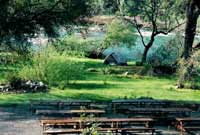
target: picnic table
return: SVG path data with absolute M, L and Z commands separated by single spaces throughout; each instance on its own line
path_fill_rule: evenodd
M 60 115 L 68 115 L 72 117 L 72 116 L 76 116 L 80 117 L 81 114 L 86 114 L 84 115 L 92 114 L 96 116 L 100 116 L 100 115 L 105 113 L 105 110 L 91 109 L 86 109 L 80 110 L 81 109 L 77 110 L 36 110 L 36 114 L 38 115 L 40 114 L 44 114 L 57 115 L 55 114 Z
M 96 121 L 102 125 L 110 124 L 110 127 L 115 128 L 113 127 L 118 128 L 122 128 L 128 125 L 128 126 L 133 125 L 142 125 L 146 127 L 149 127 L 153 125 L 151 124 L 154 120 L 151 118 L 97 118 Z
M 83 129 L 91 125 L 87 123 L 97 123 L 98 125 L 97 131 L 109 131 L 122 132 L 131 131 L 129 132 L 138 131 L 151 131 L 152 133 L 155 132 L 155 129 L 151 128 L 149 125 L 152 121 L 153 123 L 153 119 L 149 118 L 100 118 L 86 119 L 84 120 L 76 118 L 72 118 L 74 119 L 64 119 L 46 120 L 41 120 L 41 125 L 42 123 L 44 133 L 48 134 L 49 133 L 53 133 L 61 132 L 65 133 L 69 132 L 73 130 L 75 133 L 77 129 L 77 133 L 78 132 L 82 131 Z M 48 128 L 50 126 L 71 126 L 71 128 L 62 130 L 48 130 Z M 143 125 L 143 127 L 131 127 L 130 129 L 130 126 L 137 125 L 139 124 L 140 126 Z M 49 128 L 49 129 L 53 129 L 51 128 Z
M 184 118 L 176 118 L 176 125 L 177 129 L 178 129 L 183 132 L 187 132 L 190 131 L 188 132 L 193 131 L 200 131 L 200 117 L 188 117 Z
M 116 134 L 120 133 L 122 135 L 127 135 L 129 133 L 135 133 L 139 132 L 140 134 L 140 132 L 144 133 L 149 132 L 153 135 L 155 133 L 155 129 L 153 128 L 143 128 L 140 127 L 136 128 L 97 128 L 97 131 L 104 132 L 105 132 L 104 134 L 108 133 L 108 131 L 112 133 L 116 133 Z M 43 133 L 44 135 L 48 135 L 51 134 L 49 135 L 65 134 L 82 134 L 84 131 L 84 129 L 51 129 L 49 130 L 43 131 Z
M 43 126 L 43 131 L 47 131 L 46 130 L 50 128 L 48 127 L 55 126 L 73 126 L 71 128 L 77 129 L 80 124 L 79 123 L 81 122 L 80 119 L 76 118 L 78 119 L 71 119 L 67 118 L 69 119 L 52 119 L 46 120 L 48 119 L 42 120 L 40 121 L 42 126 Z
M 119 107 L 120 106 L 124 106 L 126 105 L 131 106 L 142 107 L 146 106 L 146 107 L 150 106 L 159 107 L 168 107 L 171 103 L 170 101 L 166 100 L 157 100 L 145 99 L 143 100 L 139 99 L 137 100 L 113 100 L 112 103 L 112 108 L 114 108 L 114 109 Z
M 166 117 L 170 115 L 179 115 L 183 116 L 181 115 L 185 116 L 190 115 L 190 114 L 192 111 L 191 109 L 185 108 L 145 108 L 147 107 L 143 108 L 138 108 L 130 107 L 128 108 L 118 108 L 118 112 L 128 114 L 132 114 L 130 115 L 137 114 L 135 115 L 140 114 L 146 114 L 156 116 L 162 117 Z
M 76 100 L 62 101 L 58 101 L 56 100 L 52 101 L 38 100 L 40 101 L 36 100 L 30 100 L 30 110 L 33 112 L 37 111 L 35 110 L 44 109 L 42 110 L 47 109 L 62 109 L 66 108 L 68 109 L 76 107 L 77 108 L 78 106 L 79 110 L 81 106 L 82 107 L 89 108 L 89 107 L 92 102 L 91 100 Z

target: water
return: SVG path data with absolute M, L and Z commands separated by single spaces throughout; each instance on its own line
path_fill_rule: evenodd
M 105 50 L 104 53 L 106 55 L 108 55 L 114 52 L 121 55 L 123 57 L 129 61 L 137 61 L 141 60 L 144 49 L 141 38 L 138 33 L 136 33 L 137 39 L 135 44 L 130 47 L 127 46 L 129 45 L 124 44 L 119 45 L 121 46 L 113 46 Z M 158 47 L 165 45 L 168 41 L 174 37 L 173 33 L 168 35 L 161 35 L 157 36 L 152 47 L 153 48 L 150 48 L 148 55 L 149 56 L 154 53 L 155 53 Z M 94 31 L 88 33 L 88 39 L 94 39 L 103 40 L 105 36 L 105 34 L 104 32 Z M 143 31 L 145 43 L 147 44 L 150 39 L 150 35 L 151 33 L 147 31 Z
M 105 55 L 109 55 L 111 53 L 115 52 L 123 57 L 129 61 L 140 61 L 143 53 L 144 47 L 142 43 L 141 38 L 138 33 L 136 33 L 137 39 L 135 45 L 130 46 L 132 47 L 127 47 L 127 45 L 126 44 L 122 44 L 119 46 L 113 46 L 105 50 L 104 53 Z M 154 53 L 156 52 L 157 48 L 166 44 L 174 35 L 172 34 L 168 35 L 161 35 L 157 36 L 153 45 L 152 48 L 150 48 L 148 55 L 149 56 Z M 90 27 L 87 34 L 87 39 L 90 40 L 104 40 L 105 34 L 101 27 L 95 26 L 94 27 Z M 48 41 L 47 37 L 41 36 L 43 37 L 37 38 L 32 40 L 32 43 L 37 46 L 40 45 L 47 44 L 48 42 Z M 144 31 L 141 33 L 143 33 L 146 44 L 147 43 L 150 37 L 151 33 L 148 31 Z M 64 29 L 60 29 L 61 37 L 62 38 L 66 37 L 68 36 L 66 31 Z M 75 33 L 74 33 L 76 37 L 83 38 L 78 27 Z M 34 47 L 37 48 L 36 46 Z

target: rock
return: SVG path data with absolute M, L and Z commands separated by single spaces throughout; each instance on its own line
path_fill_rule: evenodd
M 86 71 L 91 72 L 98 72 L 98 70 L 94 68 L 90 68 Z
M 0 85 L 0 92 L 13 92 L 22 93 L 37 92 L 43 92 L 47 91 L 48 88 L 47 84 L 46 86 L 43 82 L 35 82 L 30 80 L 26 81 L 22 80 L 18 80 L 14 82 L 18 82 L 16 83 L 10 83 L 10 85 Z
M 130 73 L 128 72 L 126 72 L 122 75 L 126 76 Z

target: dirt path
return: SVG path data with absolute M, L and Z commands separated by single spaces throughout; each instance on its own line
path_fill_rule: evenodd
M 9 108 L 5 107 L 7 108 L 0 108 L 0 135 L 42 135 L 42 129 L 40 126 L 40 124 L 37 118 L 31 115 L 29 111 L 27 109 L 17 108 L 18 109 Z

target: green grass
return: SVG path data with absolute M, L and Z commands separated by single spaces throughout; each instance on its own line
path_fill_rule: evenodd
M 95 68 L 98 72 L 90 73 L 92 72 L 88 72 L 84 75 L 86 79 L 77 81 L 73 84 L 69 85 L 68 87 L 63 90 L 56 88 L 51 88 L 50 92 L 44 93 L 40 93 L 18 94 L 0 94 L 0 104 L 23 103 L 28 103 L 30 99 L 35 100 L 58 100 L 79 99 L 102 100 L 106 100 L 121 99 L 126 98 L 131 99 L 143 97 L 151 97 L 157 99 L 165 99 L 187 101 L 200 101 L 200 91 L 195 91 L 187 89 L 179 90 L 175 89 L 176 77 L 153 77 L 133 75 L 128 76 L 124 76 L 123 73 L 127 70 L 131 70 L 137 73 L 140 68 L 135 66 L 130 66 L 125 68 L 121 67 L 113 67 L 102 65 L 102 61 L 98 60 L 82 59 L 73 59 L 85 63 L 86 70 L 89 68 Z M 118 71 L 122 73 L 116 74 L 103 75 L 101 71 L 103 68 L 107 68 Z M 4 78 L 1 71 L 0 76 L 0 83 Z M 2 68 L 0 65 L 0 69 Z

